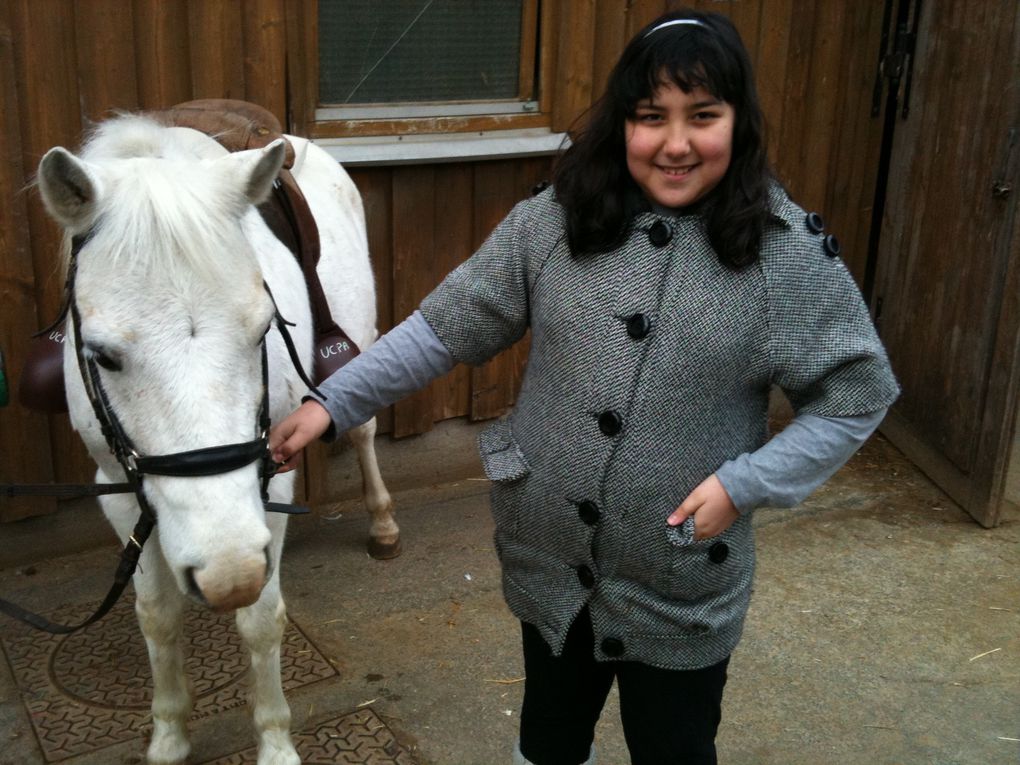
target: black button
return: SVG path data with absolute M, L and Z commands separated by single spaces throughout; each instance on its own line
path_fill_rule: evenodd
M 728 545 L 724 542 L 717 542 L 709 548 L 709 557 L 710 561 L 717 564 L 721 564 L 728 558 L 729 552 Z
M 577 568 L 577 575 L 580 582 L 585 588 L 590 589 L 595 585 L 595 577 L 589 566 L 583 565 Z
M 827 255 L 832 258 L 838 257 L 841 252 L 841 247 L 837 238 L 833 235 L 829 235 L 825 237 L 823 244 Z
M 580 517 L 584 523 L 590 526 L 596 524 L 600 519 L 600 511 L 595 503 L 589 500 L 585 500 L 577 503 L 578 510 Z
M 646 337 L 649 333 L 651 329 L 651 321 L 647 315 L 643 313 L 634 313 L 627 321 L 627 331 L 630 337 L 640 340 Z
M 816 212 L 810 212 L 806 217 L 806 226 L 809 231 L 814 234 L 821 234 L 824 230 L 824 222 L 822 217 Z
M 602 640 L 601 647 L 603 652 L 607 655 L 613 657 L 621 656 L 624 652 L 625 648 L 622 640 L 612 637 L 608 637 Z
M 533 196 L 539 194 L 550 186 L 550 182 L 547 180 L 541 180 L 531 188 L 531 193 Z
M 673 235 L 671 227 L 665 222 L 660 220 L 655 222 L 648 231 L 649 239 L 654 246 L 659 247 L 665 246 L 671 239 Z
M 600 414 L 598 420 L 598 426 L 602 433 L 611 437 L 619 433 L 622 428 L 622 419 L 619 414 L 614 411 L 610 410 Z

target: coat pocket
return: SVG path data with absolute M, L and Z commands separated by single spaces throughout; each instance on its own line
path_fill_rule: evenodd
M 509 421 L 501 419 L 483 431 L 478 438 L 480 453 L 485 474 L 493 482 L 491 488 L 491 507 L 496 527 L 495 540 L 497 552 L 502 560 L 503 544 L 517 537 L 519 513 L 529 481 L 523 479 L 530 473 L 530 467 L 519 446 L 514 439 Z
M 754 548 L 749 516 L 742 516 L 719 535 L 701 540 L 693 540 L 693 522 L 690 526 L 690 535 L 685 534 L 684 526 L 668 528 L 665 563 L 660 573 L 659 589 L 669 600 L 694 601 L 712 597 L 732 597 L 737 591 L 749 586 L 754 564 Z
M 511 483 L 527 475 L 530 471 L 530 467 L 521 450 L 513 438 L 511 427 L 508 420 L 500 420 L 481 432 L 478 437 L 479 450 L 484 471 L 489 480 L 499 483 Z

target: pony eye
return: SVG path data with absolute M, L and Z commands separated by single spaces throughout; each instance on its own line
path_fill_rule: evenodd
M 122 365 L 118 362 L 105 355 L 98 355 L 96 358 L 96 363 L 103 368 L 112 372 L 118 372 L 122 370 Z
M 112 372 L 117 372 L 122 371 L 123 366 L 120 360 L 111 356 L 102 349 L 98 349 L 90 346 L 86 346 L 83 351 L 85 357 L 93 360 L 102 368 Z

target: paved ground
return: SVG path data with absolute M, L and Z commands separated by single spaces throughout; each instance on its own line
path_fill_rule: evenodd
M 817 495 L 797 509 L 757 514 L 759 570 L 745 638 L 732 660 L 719 745 L 724 765 L 1016 765 L 1020 760 L 1020 517 L 1009 515 L 999 529 L 982 531 L 881 438 L 876 438 Z M 487 486 L 475 466 L 470 477 L 436 484 L 398 469 L 409 452 L 441 446 L 429 464 L 450 464 L 448 443 L 425 438 L 415 446 L 384 447 L 384 470 L 420 487 L 397 494 L 406 553 L 396 561 L 376 562 L 364 555 L 365 517 L 353 502 L 340 506 L 341 518 L 305 517 L 292 522 L 282 574 L 293 625 L 284 653 L 296 733 L 301 743 L 306 758 L 306 762 L 417 763 L 421 765 L 503 765 L 515 737 L 521 689 L 518 626 L 502 604 L 487 507 Z M 95 638 L 78 639 L 83 648 L 24 637 L 10 622 L 0 622 L 0 765 L 60 762 L 78 765 L 140 763 L 143 750 L 146 669 L 128 609 Z M 94 512 L 82 509 L 74 517 L 0 528 L 0 593 L 45 610 L 72 609 L 99 599 L 111 573 L 113 550 L 92 527 Z M 189 623 L 199 645 L 192 661 L 204 716 L 194 721 L 194 763 L 243 764 L 252 741 L 233 649 L 211 651 L 207 635 L 229 633 L 228 625 L 197 612 Z M 613 694 L 597 735 L 601 765 L 627 765 Z M 121 680 L 97 681 L 114 675 L 103 662 L 123 668 Z

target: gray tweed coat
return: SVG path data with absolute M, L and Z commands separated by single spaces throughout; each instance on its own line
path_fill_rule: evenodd
M 565 241 L 563 214 L 551 189 L 516 206 L 480 249 L 422 302 L 421 312 L 455 360 L 478 365 L 532 331 L 531 350 L 520 396 L 512 414 L 479 437 L 484 468 L 493 483 L 492 502 L 505 598 L 516 617 L 537 626 L 556 654 L 561 652 L 569 625 L 586 603 L 590 608 L 598 660 L 635 660 L 663 668 L 690 669 L 711 665 L 729 655 L 739 640 L 752 586 L 754 547 L 750 513 L 715 538 L 692 542 L 664 521 L 692 490 L 724 462 L 765 443 L 769 385 L 779 384 L 799 412 L 843 417 L 875 411 L 893 402 L 899 390 L 858 289 L 842 262 L 826 253 L 822 234 L 809 231 L 804 212 L 776 187 L 772 192 L 773 222 L 768 226 L 759 263 L 738 273 L 723 267 L 706 239 L 700 217 L 639 213 L 625 242 L 612 253 L 573 258 Z

